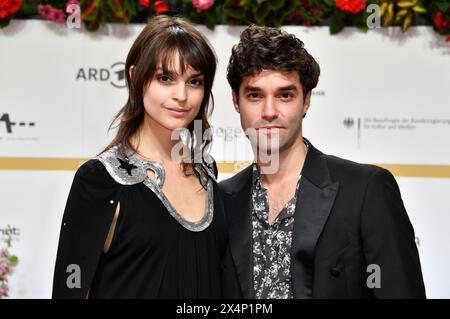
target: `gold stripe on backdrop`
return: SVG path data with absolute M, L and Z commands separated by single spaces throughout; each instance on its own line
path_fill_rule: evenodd
M 76 170 L 87 158 L 61 158 L 17 157 L 0 157 L 0 170 L 28 170 L 71 171 Z M 425 177 L 446 178 L 450 178 L 450 165 L 431 165 L 395 164 L 377 163 L 376 165 L 386 168 L 393 173 L 393 175 L 401 177 Z M 233 174 L 248 166 L 251 162 L 241 162 L 219 161 L 217 163 L 219 171 L 223 173 Z
M 374 165 L 380 166 L 390 171 L 393 175 L 401 177 L 423 177 L 446 178 L 450 178 L 450 165 L 439 165 L 397 164 L 375 163 Z M 236 173 L 250 164 L 250 162 L 217 162 L 218 168 L 221 173 Z
M 423 177 L 446 178 L 450 178 L 450 165 L 424 165 L 402 164 L 387 164 L 381 163 L 379 164 L 374 164 L 384 168 L 390 171 L 393 175 L 403 177 Z
M 55 170 L 59 171 L 62 170 L 71 171 L 76 170 L 87 159 L 83 158 L 44 158 L 38 157 L 34 158 L 28 157 L 0 157 L 0 170 Z

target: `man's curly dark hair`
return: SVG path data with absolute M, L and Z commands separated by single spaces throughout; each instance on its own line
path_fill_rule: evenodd
M 303 91 L 303 98 L 306 99 L 306 94 L 317 86 L 320 73 L 320 68 L 317 62 L 307 51 L 304 47 L 304 43 L 295 36 L 284 31 L 278 28 L 252 25 L 244 30 L 241 34 L 239 43 L 233 46 L 232 51 L 227 70 L 227 79 L 233 91 L 238 93 L 242 80 L 245 76 L 257 74 L 263 70 L 294 71 L 298 72 Z

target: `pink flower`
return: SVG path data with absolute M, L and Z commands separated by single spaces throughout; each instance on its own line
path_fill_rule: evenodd
M 52 6 L 48 4 L 42 5 L 44 4 L 40 4 L 36 7 L 38 8 L 38 13 L 42 16 L 46 18 L 51 12 L 52 10 Z
M 9 290 L 7 285 L 3 283 L 0 287 L 0 297 L 7 297 L 9 293 Z
M 66 16 L 64 12 L 61 10 L 56 9 L 50 5 L 48 4 L 44 5 L 40 4 L 39 6 L 38 4 L 38 11 L 40 15 L 49 20 L 54 21 L 54 22 L 63 24 L 66 20 Z
M 65 5 L 64 7 L 67 8 L 67 6 L 74 4 L 75 5 L 80 5 L 78 0 L 68 0 Z
M 66 21 L 66 17 L 65 13 L 61 10 L 56 10 L 56 8 L 53 12 L 52 19 L 49 19 L 57 23 L 64 24 Z
M 213 6 L 214 4 L 214 0 L 192 0 L 193 5 L 198 9 L 201 10 L 207 10 Z
M 8 263 L 7 260 L 3 259 L 1 259 L 0 262 L 0 277 L 4 277 L 6 275 L 10 272 L 10 268 Z
M 71 4 L 79 5 L 79 1 L 77 0 L 68 0 L 66 4 L 65 5 L 66 7 Z

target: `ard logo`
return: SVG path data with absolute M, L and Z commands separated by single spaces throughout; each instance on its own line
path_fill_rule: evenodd
M 110 68 L 96 68 L 92 67 L 86 68 L 79 68 L 76 76 L 76 80 L 79 81 L 108 82 L 113 86 L 117 88 L 126 88 L 125 75 L 125 63 L 121 62 L 117 62 L 112 64 Z

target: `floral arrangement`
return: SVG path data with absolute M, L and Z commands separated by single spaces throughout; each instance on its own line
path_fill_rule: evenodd
M 285 25 L 329 25 L 331 35 L 337 33 L 347 26 L 355 26 L 364 31 L 368 30 L 367 22 L 373 15 L 372 4 L 377 6 L 381 24 L 379 27 L 400 26 L 404 32 L 412 25 L 426 25 L 433 26 L 435 31 L 445 37 L 446 41 L 450 42 L 450 0 L 68 0 L 0 0 L 0 27 L 6 26 L 12 18 L 18 19 L 35 18 L 50 20 L 56 23 L 64 23 L 70 13 L 66 13 L 68 4 L 79 4 L 81 11 L 81 19 L 87 30 L 94 31 L 108 23 L 142 23 L 155 14 L 178 14 L 184 16 L 195 23 L 204 24 L 212 30 L 216 24 L 245 25 L 252 23 L 260 25 L 278 26 Z
M 450 1 L 446 1 L 448 2 L 436 2 L 433 8 L 434 19 L 433 21 L 434 29 L 440 34 L 446 36 L 446 42 L 450 42 Z
M 8 226 L 7 233 L 7 237 L 5 241 L 7 247 L 0 250 L 0 299 L 9 295 L 8 280 L 8 275 L 11 271 L 14 266 L 18 264 L 18 260 L 17 256 L 9 254 L 9 250 L 12 246 L 12 230 L 10 226 Z
M 228 0 L 224 3 L 224 10 L 227 16 L 227 22 L 232 25 L 237 24 L 245 24 L 254 23 L 260 25 L 270 25 L 281 26 L 289 17 L 293 15 L 300 2 L 299 0 L 295 0 L 287 1 L 283 0 L 263 1 Z
M 0 0 L 0 26 L 2 27 L 8 24 L 9 20 L 9 16 L 10 17 L 17 13 L 20 9 L 22 5 L 22 0 L 14 0 L 6 1 Z
M 320 25 L 324 23 L 325 15 L 329 8 L 330 8 L 326 1 L 318 0 L 300 0 L 298 5 L 295 9 L 294 14 L 288 17 L 289 24 L 306 25 L 304 26 L 316 25 Z

